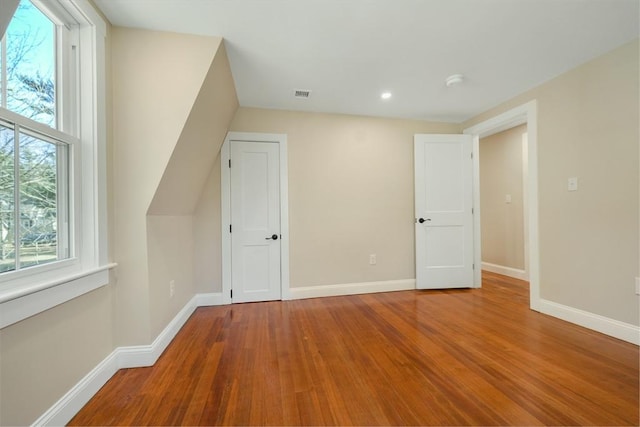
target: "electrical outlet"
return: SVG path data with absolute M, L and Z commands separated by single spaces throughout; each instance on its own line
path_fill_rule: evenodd
M 169 297 L 172 299 L 175 293 L 175 280 L 171 280 L 169 283 Z
M 376 256 L 376 254 L 370 254 L 369 259 L 369 264 L 371 265 L 375 265 L 377 261 Z
M 636 295 L 640 295 L 640 277 L 636 277 L 635 280 L 635 291 Z

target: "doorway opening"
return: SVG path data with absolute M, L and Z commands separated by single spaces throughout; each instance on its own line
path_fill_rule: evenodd
M 527 194 L 527 125 L 523 124 L 480 139 L 478 156 L 480 180 L 482 270 L 507 276 L 517 279 L 528 281 L 528 248 L 526 220 Z
M 523 210 L 526 221 L 525 231 L 528 249 L 525 253 L 524 260 L 528 274 L 530 295 L 530 308 L 539 312 L 540 299 L 539 276 L 538 208 L 537 127 L 537 104 L 534 100 L 466 129 L 462 132 L 473 136 L 473 150 L 476 154 L 473 159 L 474 179 L 474 191 L 473 202 L 475 215 L 474 216 L 474 259 L 475 265 L 482 265 L 482 253 L 480 168 L 480 140 L 524 124 L 527 128 L 527 139 L 526 150 L 523 156 L 527 158 L 524 164 L 527 174 L 523 189 L 526 194 L 527 205 Z M 480 267 L 474 271 L 474 286 L 480 287 L 482 279 Z

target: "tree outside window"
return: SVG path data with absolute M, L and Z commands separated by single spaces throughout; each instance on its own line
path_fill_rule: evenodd
M 27 119 L 18 123 L 0 114 L 0 273 L 7 272 L 67 258 L 70 253 L 57 245 L 61 239 L 61 228 L 61 210 L 66 211 L 66 195 L 68 147 L 66 143 L 51 137 L 39 126 L 30 126 L 31 121 L 45 125 L 50 128 L 57 128 L 56 99 L 56 25 L 28 0 L 21 1 L 0 45 L 0 106 Z

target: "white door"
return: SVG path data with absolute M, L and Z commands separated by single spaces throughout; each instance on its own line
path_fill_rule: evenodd
M 280 222 L 279 144 L 275 143 L 266 143 L 231 141 L 230 153 L 231 159 L 230 179 L 231 183 L 231 271 L 232 299 L 233 303 L 275 300 L 281 299 Z
M 414 136 L 415 174 L 415 212 L 416 266 L 416 285 L 418 289 L 473 287 L 473 272 L 472 183 L 472 137 L 468 135 L 434 135 L 418 134 Z

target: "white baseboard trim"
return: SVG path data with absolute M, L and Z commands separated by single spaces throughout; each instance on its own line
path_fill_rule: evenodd
M 540 299 L 540 312 L 596 331 L 622 340 L 636 345 L 640 345 L 640 327 L 596 314 L 543 299 Z
M 196 307 L 213 306 L 222 305 L 224 304 L 222 296 L 222 293 L 205 293 L 207 294 L 201 293 L 203 294 L 196 294 L 195 298 L 196 298 Z
M 31 425 L 36 426 L 59 426 L 66 425 L 77 413 L 100 389 L 118 370 L 117 354 L 117 350 L 115 350 L 101 362 L 50 408 Z
M 415 289 L 415 279 L 407 279 L 403 280 L 398 280 L 341 284 L 315 286 L 292 288 L 289 289 L 290 300 L 323 297 L 362 294 L 368 293 L 385 292 L 407 290 L 411 290 Z
M 201 306 L 222 305 L 222 293 L 211 293 L 209 294 L 196 294 L 183 308 L 150 345 L 118 347 L 101 362 L 50 408 L 31 425 L 36 426 L 57 426 L 67 424 L 77 413 L 119 369 L 152 366 L 164 351 L 197 307 Z
M 528 281 L 528 273 L 524 270 L 499 265 L 486 262 L 482 262 L 482 269 L 490 272 L 499 274 L 518 279 Z
M 131 346 L 118 348 L 118 369 L 152 366 L 157 360 L 197 307 L 206 306 L 222 305 L 222 293 L 208 293 L 206 294 L 197 294 L 191 299 L 158 336 L 151 345 L 141 346 Z
M 119 369 L 152 366 L 169 344 L 196 308 L 197 296 L 194 296 L 172 320 L 150 345 L 145 345 L 121 347 L 116 349 Z

